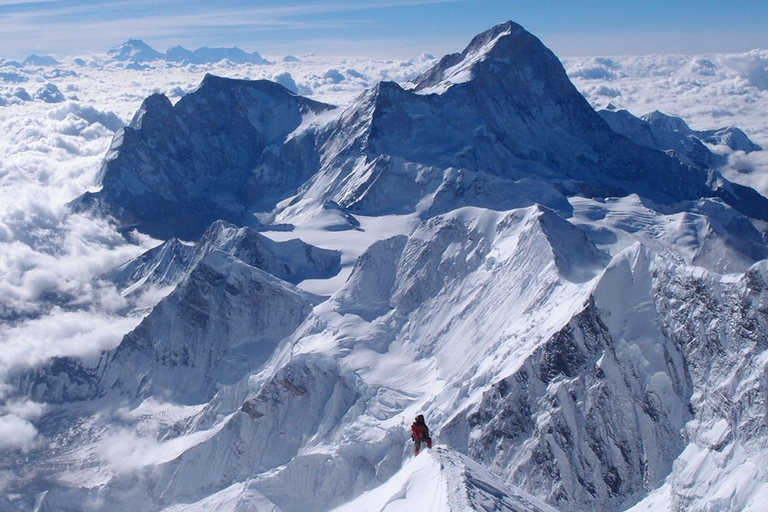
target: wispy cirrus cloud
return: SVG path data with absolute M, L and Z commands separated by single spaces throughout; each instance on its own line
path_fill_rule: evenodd
M 185 43 L 192 46 L 209 45 L 244 45 L 269 42 L 269 38 L 295 41 L 314 31 L 339 39 L 339 31 L 355 30 L 347 36 L 346 43 L 365 38 L 359 30 L 363 25 L 369 25 L 368 31 L 377 31 L 379 15 L 366 16 L 365 12 L 378 12 L 413 7 L 466 2 L 466 0 L 411 0 L 352 2 L 261 2 L 257 5 L 233 5 L 228 2 L 183 2 L 179 1 L 151 2 L 142 0 L 134 2 L 69 2 L 53 1 L 0 3 L 0 41 L 9 49 L 44 51 L 60 54 L 62 49 L 69 49 L 68 54 L 106 49 L 128 38 L 140 38 L 152 41 L 169 41 L 173 44 Z M 317 40 L 317 32 L 311 36 Z

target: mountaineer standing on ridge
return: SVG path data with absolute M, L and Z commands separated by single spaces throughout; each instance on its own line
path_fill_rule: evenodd
M 415 455 L 418 455 L 420 451 L 422 442 L 426 442 L 428 448 L 432 449 L 432 442 L 427 425 L 425 423 L 424 416 L 420 414 L 416 416 L 416 417 L 411 427 L 412 432 L 412 436 L 411 436 L 415 443 Z

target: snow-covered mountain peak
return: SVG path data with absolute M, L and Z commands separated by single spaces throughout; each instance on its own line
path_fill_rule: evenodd
M 522 87 L 535 89 L 540 92 L 545 82 L 568 82 L 565 72 L 554 54 L 542 44 L 540 40 L 515 23 L 508 21 L 476 36 L 462 52 L 445 56 L 437 64 L 414 81 L 416 91 L 425 94 L 443 92 L 455 85 L 475 80 L 487 81 L 493 79 L 517 89 Z
M 152 95 L 145 101 L 131 124 L 116 135 L 104 161 L 100 175 L 102 190 L 87 194 L 74 201 L 75 208 L 83 209 L 95 206 L 117 218 L 125 229 L 136 227 L 159 238 L 176 237 L 189 240 L 198 238 L 212 222 L 219 219 L 248 224 L 258 224 L 250 214 L 254 210 L 269 209 L 303 183 L 315 168 L 314 147 L 305 137 L 291 136 L 307 116 L 314 116 L 335 107 L 295 95 L 275 82 L 238 80 L 207 75 L 196 91 L 185 96 L 174 105 L 163 95 Z
M 149 122 L 161 123 L 163 119 L 168 117 L 172 111 L 173 106 L 169 98 L 165 95 L 161 93 L 155 93 L 144 99 L 138 111 L 135 113 L 128 126 L 133 129 L 141 131 L 144 126 L 144 118 L 148 117 Z M 111 144 L 110 152 L 113 153 L 119 149 L 122 142 L 122 138 L 116 138 L 117 143 Z
M 156 50 L 141 40 L 135 39 L 131 39 L 111 49 L 106 53 L 109 59 L 122 63 L 129 63 L 128 67 L 143 66 L 145 62 L 162 61 L 183 64 L 209 64 L 227 60 L 234 63 L 269 64 L 269 60 L 263 59 L 258 52 L 248 52 L 236 47 L 224 48 L 220 47 L 212 48 L 204 47 L 191 50 L 178 46 L 168 49 L 165 54 Z
M 403 505 L 407 504 L 407 510 L 438 510 L 442 512 L 488 511 L 501 512 L 557 512 L 554 508 L 529 494 L 505 483 L 471 459 L 445 446 L 436 446 L 431 450 L 427 450 L 404 464 L 402 469 L 381 486 L 340 507 L 333 509 L 333 512 L 393 512 L 404 510 Z
M 132 398 L 157 394 L 188 404 L 202 403 L 210 400 L 214 391 L 223 383 L 233 383 L 265 361 L 271 354 L 277 343 L 299 325 L 319 299 L 223 251 L 214 250 L 206 254 L 183 282 L 166 298 L 162 300 L 135 330 L 128 334 L 117 349 L 104 355 L 100 364 L 101 385 L 105 391 L 113 389 Z M 196 382 L 194 387 L 178 387 L 178 381 Z
M 416 90 L 424 93 L 437 92 L 454 84 L 467 82 L 472 78 L 473 66 L 480 61 L 486 58 L 488 53 L 494 46 L 500 38 L 509 35 L 514 31 L 522 30 L 522 27 L 511 22 L 499 25 L 475 37 L 463 52 L 447 55 L 440 60 L 436 65 L 414 81 Z
M 566 220 L 559 215 L 547 208 L 537 206 L 537 219 L 552 248 L 554 260 L 560 273 L 564 278 L 577 283 L 588 281 L 596 276 L 610 261 L 611 257 L 597 248 L 588 238 L 584 231 Z
M 238 227 L 223 221 L 216 221 L 209 227 L 196 244 L 184 243 L 174 238 L 130 261 L 105 276 L 117 285 L 125 296 L 149 285 L 173 287 L 183 280 L 207 255 L 215 251 L 221 251 L 234 256 L 245 263 L 295 285 L 306 279 L 323 279 L 335 275 L 340 270 L 340 255 L 337 251 L 318 248 L 295 238 L 279 242 L 274 241 L 248 227 Z
M 381 81 L 344 109 L 311 101 L 272 83 L 206 76 L 197 89 L 173 104 L 180 91 L 148 97 L 131 123 L 117 135 L 104 161 L 100 205 L 124 224 L 170 239 L 106 274 L 97 283 L 110 313 L 99 326 L 127 311 L 132 322 L 119 346 L 86 358 L 64 357 L 10 375 L 0 407 L 0 428 L 22 422 L 35 437 L 0 453 L 0 510 L 82 510 L 84 502 L 119 511 L 281 510 L 285 512 L 325 512 L 370 491 L 343 510 L 548 510 L 515 486 L 564 511 L 620 511 L 653 492 L 668 510 L 757 503 L 768 479 L 757 470 L 766 459 L 765 338 L 768 311 L 766 201 L 751 189 L 733 186 L 695 153 L 707 145 L 728 158 L 738 132 L 690 130 L 683 121 L 659 116 L 659 125 L 617 111 L 602 120 L 569 82 L 555 56 L 520 26 L 508 22 L 486 32 L 423 76 L 420 90 Z M 40 318 L 62 320 L 55 329 L 24 320 L 3 330 L 35 348 L 37 333 L 79 331 L 90 317 L 73 310 Z M 407 425 L 419 412 L 425 414 L 437 447 L 414 458 Z M 686 154 L 696 166 L 682 165 L 680 150 Z
M 238 63 L 269 64 L 269 61 L 265 59 L 257 52 L 247 52 L 237 47 L 225 48 L 212 48 L 204 47 L 193 50 L 189 50 L 180 46 L 176 46 L 168 49 L 165 55 L 165 61 L 187 64 L 201 64 L 218 62 L 225 59 L 231 62 Z
M 135 39 L 129 39 L 128 41 L 108 51 L 106 54 L 115 60 L 122 62 L 128 61 L 135 62 L 147 62 L 162 59 L 164 55 L 157 51 L 143 41 Z
M 642 116 L 641 119 L 649 123 L 653 127 L 667 129 L 665 130 L 687 133 L 691 131 L 690 128 L 684 120 L 678 117 L 668 115 L 660 111 L 656 110 Z

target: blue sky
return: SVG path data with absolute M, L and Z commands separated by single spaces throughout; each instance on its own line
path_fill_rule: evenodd
M 161 52 L 177 44 L 192 49 L 204 46 L 236 46 L 268 56 L 311 53 L 332 55 L 414 57 L 426 51 L 437 56 L 462 50 L 472 36 L 508 19 L 520 23 L 560 56 L 666 53 L 697 53 L 736 52 L 768 47 L 768 3 L 764 0 L 699 1 L 677 0 L 549 0 L 529 1 L 499 0 L 281 0 L 248 1 L 116 0 L 34 1 L 0 0 L 0 57 L 21 58 L 31 54 L 62 56 L 105 51 L 130 38 L 142 39 Z

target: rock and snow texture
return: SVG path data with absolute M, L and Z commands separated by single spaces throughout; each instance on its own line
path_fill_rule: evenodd
M 240 228 L 222 221 L 215 221 L 196 244 L 186 244 L 174 238 L 130 261 L 105 276 L 117 284 L 124 294 L 134 293 L 140 288 L 150 286 L 175 286 L 204 258 L 211 252 L 217 250 L 230 254 L 249 265 L 257 268 L 295 285 L 307 279 L 326 279 L 336 274 L 340 268 L 340 255 L 338 251 L 326 250 L 307 244 L 296 238 L 281 242 L 276 242 L 246 226 Z
M 268 81 L 239 81 L 207 75 L 195 93 L 187 95 L 174 105 L 161 93 L 146 99 L 130 124 L 117 134 L 103 162 L 100 191 L 82 196 L 74 204 L 78 209 L 99 208 L 117 217 L 127 230 L 135 227 L 158 238 L 177 237 L 188 241 L 198 238 L 212 222 L 220 219 L 246 224 L 258 225 L 258 221 L 249 215 L 256 209 L 268 210 L 291 193 L 309 177 L 313 170 L 312 137 L 288 137 L 306 118 L 331 110 L 331 106 L 295 95 L 276 83 Z
M 363 495 L 355 501 L 337 508 L 332 512 L 393 512 L 413 510 L 451 512 L 477 511 L 514 512 L 556 512 L 554 508 L 518 489 L 512 488 L 472 460 L 443 446 L 437 446 L 432 450 L 425 450 L 424 454 L 406 462 L 401 470 L 383 485 Z
M 627 111 L 609 108 L 597 112 L 614 131 L 625 136 L 638 144 L 670 153 L 686 164 L 706 168 L 717 168 L 725 165 L 726 157 L 712 152 L 705 144 L 726 146 L 730 151 L 741 151 L 748 153 L 763 149 L 754 143 L 738 128 L 728 127 L 715 130 L 697 131 L 690 128 L 683 119 L 655 111 L 638 118 Z
M 116 136 L 102 169 L 101 191 L 81 197 L 75 204 L 80 208 L 98 206 L 118 218 L 126 229 L 133 227 L 157 237 L 197 238 L 211 221 L 221 218 L 238 223 L 257 223 L 252 214 L 277 208 L 278 220 L 288 222 L 311 205 L 337 204 L 363 215 L 418 213 L 426 217 L 469 204 L 503 210 L 539 204 L 567 212 L 567 195 L 602 197 L 634 193 L 663 204 L 714 196 L 752 217 L 766 216 L 768 200 L 751 189 L 728 182 L 714 171 L 686 165 L 649 145 L 638 144 L 612 130 L 574 87 L 556 56 L 531 34 L 510 21 L 476 37 L 462 53 L 448 56 L 415 80 L 411 90 L 392 82 L 380 82 L 343 111 L 296 95 L 270 81 L 236 81 L 207 76 L 198 90 L 173 105 L 162 94 L 148 98 L 130 125 Z
M 280 340 L 292 332 L 303 320 L 319 299 L 233 257 L 219 251 L 213 251 L 203 259 L 173 293 L 159 303 L 137 328 L 126 336 L 116 350 L 106 356 L 99 366 L 100 383 L 105 393 L 113 389 L 134 399 L 156 396 L 181 404 L 199 404 L 211 399 L 217 388 L 236 382 L 267 360 Z M 183 382 L 195 383 L 193 386 L 178 386 Z
M 207 78 L 198 90 L 173 105 L 163 95 L 148 98 L 132 123 L 116 137 L 103 165 L 103 188 L 75 203 L 109 213 L 124 224 L 170 240 L 105 275 L 125 296 L 124 308 L 137 311 L 151 289 L 164 295 L 117 347 L 91 358 L 59 358 L 42 369 L 14 375 L 2 411 L 33 419 L 41 442 L 2 457 L 3 507 L 37 511 L 136 510 L 175 512 L 209 510 L 320 512 L 331 510 L 495 510 L 499 511 L 758 510 L 767 487 L 766 342 L 768 298 L 767 201 L 752 190 L 729 183 L 713 170 L 687 166 L 664 152 L 687 137 L 683 122 L 654 115 L 622 136 L 612 131 L 569 82 L 556 57 L 520 26 L 507 22 L 475 38 L 464 52 L 446 57 L 407 88 L 384 81 L 343 110 L 301 98 L 276 84 Z M 407 427 L 417 413 L 425 413 L 437 447 L 413 459 Z M 313 295 L 301 287 L 309 280 L 339 283 L 328 296 Z M 731 138 L 737 151 L 755 150 Z

